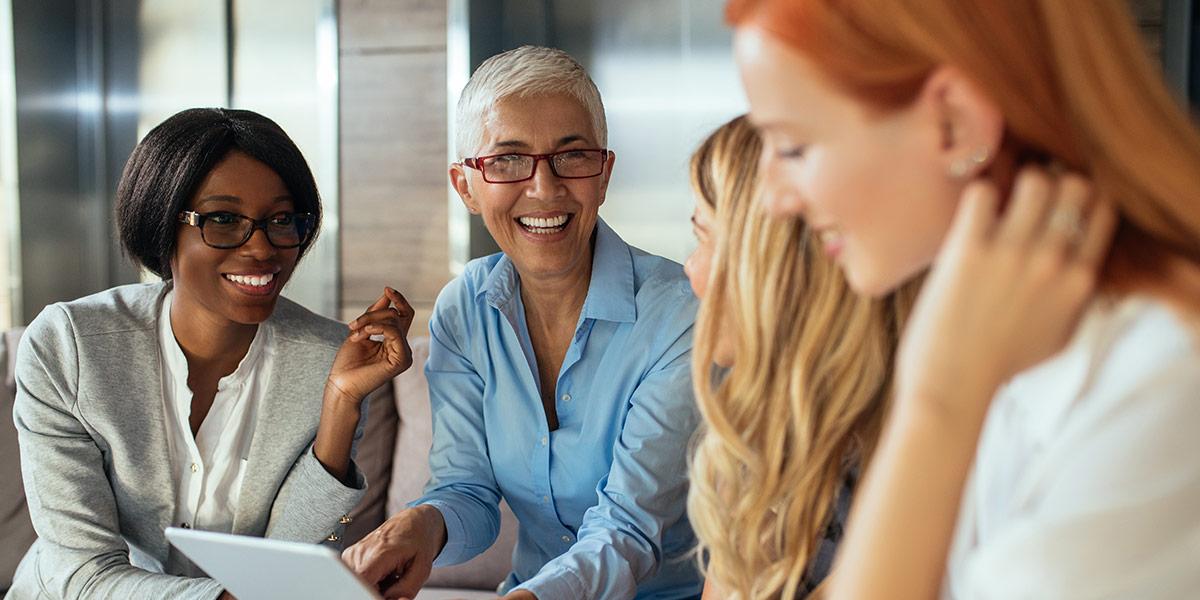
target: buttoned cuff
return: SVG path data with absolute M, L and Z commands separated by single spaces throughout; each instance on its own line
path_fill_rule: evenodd
M 431 499 L 420 503 L 436 508 L 441 514 L 445 525 L 447 538 L 444 546 L 433 564 L 434 568 L 458 564 L 467 560 L 466 555 L 468 553 L 466 527 L 456 509 L 448 502 L 436 499 Z
M 302 497 L 288 498 L 288 508 L 298 513 L 293 517 L 306 520 L 312 525 L 321 524 L 324 529 L 322 542 L 337 547 L 341 547 L 341 536 L 350 520 L 349 514 L 360 501 L 365 493 L 367 481 L 352 459 L 349 464 L 348 479 L 355 484 L 350 488 L 340 480 L 329 473 L 316 457 L 311 445 L 301 459 L 298 467 L 301 473 L 300 481 L 311 482 L 311 486 L 304 486 L 296 490 Z
M 536 576 L 516 587 L 512 590 L 527 590 L 532 593 L 540 600 L 573 600 L 589 597 L 587 586 L 577 573 L 571 570 L 560 568 L 544 568 Z

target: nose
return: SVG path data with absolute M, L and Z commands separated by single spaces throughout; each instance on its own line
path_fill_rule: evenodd
M 272 258 L 277 254 L 278 250 L 270 243 L 266 233 L 262 228 L 257 228 L 252 231 L 251 237 L 243 245 L 239 247 L 239 253 L 244 256 L 257 260 L 262 261 Z
M 535 171 L 527 189 L 527 195 L 533 198 L 546 199 L 553 198 L 563 190 L 562 180 L 555 175 L 552 169 L 548 159 L 544 160 L 539 160 L 535 166 Z

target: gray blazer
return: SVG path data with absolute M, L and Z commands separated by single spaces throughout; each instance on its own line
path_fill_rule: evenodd
M 7 598 L 216 598 L 222 587 L 211 579 L 178 577 L 189 564 L 165 539 L 164 530 L 174 517 L 176 486 L 169 462 L 157 322 L 169 282 L 119 287 L 68 303 L 51 304 L 29 325 L 17 352 L 14 421 L 19 435 L 22 469 L 31 517 L 39 538 L 22 561 Z M 340 537 L 345 517 L 363 496 L 366 482 L 352 465 L 355 488 L 348 488 L 330 475 L 311 453 L 327 376 L 336 352 L 348 332 L 345 327 L 281 298 L 269 320 L 275 324 L 276 359 L 266 397 L 261 400 L 233 526 L 233 533 L 316 543 Z

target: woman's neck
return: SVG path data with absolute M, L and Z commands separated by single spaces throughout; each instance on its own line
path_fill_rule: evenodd
M 522 275 L 520 289 L 528 324 L 531 330 L 538 329 L 544 332 L 565 327 L 574 327 L 586 298 L 590 284 L 592 269 L 591 253 L 589 252 L 578 268 L 564 276 L 540 277 Z
M 173 296 L 170 312 L 171 326 L 174 336 L 188 362 L 190 374 L 214 374 L 219 377 L 232 373 L 247 353 L 257 331 L 257 325 L 248 325 L 229 321 L 194 303 L 177 291 Z

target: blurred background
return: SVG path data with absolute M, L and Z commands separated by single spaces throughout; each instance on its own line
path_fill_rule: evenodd
M 25 0 L 0 0 L 0 330 L 27 323 L 48 303 L 71 299 L 142 278 L 117 247 L 111 215 L 113 195 L 124 163 L 137 140 L 162 119 L 184 108 L 204 105 L 252 109 L 275 119 L 297 142 L 315 172 L 328 215 L 321 236 L 284 293 L 319 313 L 342 320 L 354 317 L 389 284 L 404 292 L 417 309 L 422 328 L 440 288 L 470 259 L 496 251 L 482 224 L 468 215 L 446 184 L 453 106 L 471 71 L 488 56 L 527 43 L 562 47 L 587 66 L 605 98 L 611 147 L 620 156 L 602 216 L 631 244 L 682 262 L 692 245 L 689 222 L 692 200 L 685 167 L 692 149 L 712 128 L 746 109 L 730 54 L 730 33 L 721 20 L 722 0 Z M 1195 0 L 1131 0 L 1150 53 L 1159 60 L 1181 97 L 1200 101 L 1200 41 Z

